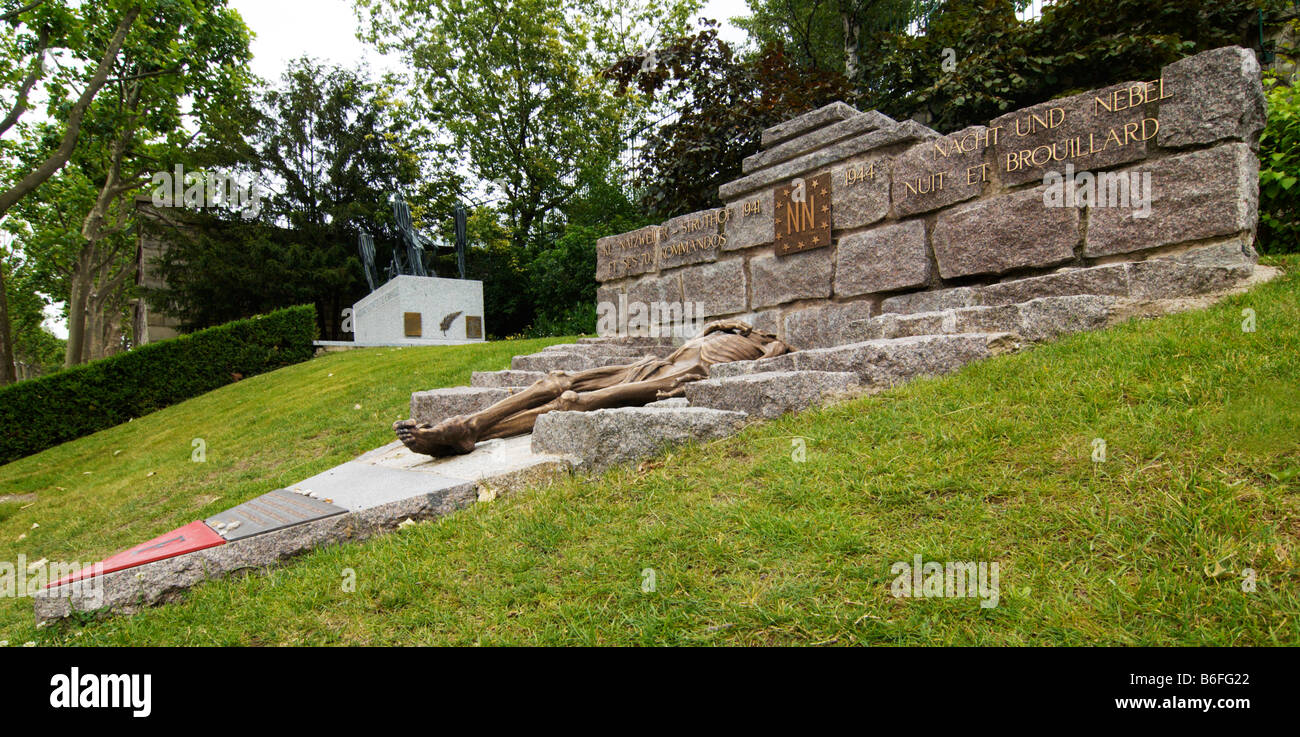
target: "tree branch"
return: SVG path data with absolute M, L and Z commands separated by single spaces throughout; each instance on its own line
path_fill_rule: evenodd
M 8 190 L 0 193 L 0 217 L 4 216 L 11 207 L 59 170 L 68 160 L 75 149 L 84 118 L 94 98 L 105 83 L 113 62 L 125 41 L 127 35 L 141 11 L 141 5 L 135 5 L 127 11 L 119 23 L 113 36 L 101 59 L 95 74 L 70 111 L 67 129 L 59 147 L 37 168 Z
M 38 46 L 33 61 L 33 68 L 22 84 L 12 110 L 0 124 L 0 136 L 2 136 L 17 123 L 19 119 L 27 110 L 28 96 L 35 84 L 44 73 L 44 56 L 48 46 L 48 29 L 43 28 L 39 33 Z

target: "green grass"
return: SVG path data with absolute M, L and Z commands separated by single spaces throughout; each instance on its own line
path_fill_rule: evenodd
M 890 392 L 755 426 L 734 437 L 677 451 L 636 468 L 562 480 L 361 544 L 319 550 L 271 574 L 203 584 L 182 602 L 139 614 L 40 630 L 31 627 L 29 602 L 0 609 L 0 639 L 56 644 L 1004 644 L 1259 645 L 1300 643 L 1300 291 L 1300 259 L 1273 260 L 1293 274 L 1202 311 L 1138 321 L 972 365 L 954 376 L 911 383 Z M 155 422 L 115 459 L 101 434 L 1 469 L 0 494 L 37 489 L 41 502 L 0 522 L 2 549 L 55 557 L 86 548 L 106 553 L 382 443 L 408 384 L 464 381 L 452 371 L 407 381 L 414 364 L 367 382 L 406 354 L 335 356 L 259 377 L 132 424 Z M 892 564 L 918 554 L 928 561 L 998 561 L 1001 601 L 987 610 L 974 598 L 907 599 L 891 596 Z M 316 392 L 330 361 L 351 367 L 352 389 L 325 399 Z M 223 437 L 209 444 L 210 463 L 201 473 L 188 465 L 190 436 Z M 307 427 L 297 434 L 278 431 L 293 391 Z M 114 490 L 107 500 L 70 490 L 97 483 Z M 1242 309 L 1257 311 L 1258 331 L 1242 333 Z M 144 471 L 174 466 L 169 482 L 142 479 Z M 23 547 L 11 541 L 34 520 L 43 524 Z M 1094 437 L 1107 443 L 1107 460 L 1091 462 Z M 806 462 L 791 456 L 795 438 L 807 438 Z M 1254 569 L 1257 588 L 1243 592 L 1241 571 Z M 656 591 L 642 591 L 643 570 L 655 570 Z M 213 429 L 191 429 L 199 407 Z M 474 348 L 503 357 L 526 349 Z M 77 475 L 89 468 L 113 480 Z M 342 586 L 355 573 L 355 591 Z

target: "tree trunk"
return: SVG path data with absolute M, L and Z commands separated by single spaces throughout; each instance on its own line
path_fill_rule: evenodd
M 2 265 L 0 265 L 0 386 L 14 383 L 17 379 L 12 342 L 6 288 Z
M 70 285 L 70 292 L 68 308 L 68 336 L 65 352 L 64 367 L 70 367 L 82 363 L 85 349 L 87 304 L 91 286 L 90 263 L 93 253 L 90 246 L 85 246 L 82 251 L 75 265 Z
M 842 12 L 844 53 L 845 57 L 845 75 L 851 81 L 856 81 L 860 67 L 859 47 L 860 41 L 861 26 L 850 12 Z

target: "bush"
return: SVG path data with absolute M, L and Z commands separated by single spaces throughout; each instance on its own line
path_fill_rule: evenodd
M 129 352 L 46 376 L 0 388 L 0 465 L 132 419 L 213 390 L 242 378 L 307 360 L 313 356 L 316 324 L 314 307 L 309 305 L 285 309 L 249 319 L 236 321 L 169 340 L 144 345 Z
M 1287 253 L 1300 251 L 1300 95 L 1289 85 L 1274 83 L 1268 91 L 1268 116 L 1266 128 L 1260 139 L 1260 203 L 1259 250 L 1264 253 Z

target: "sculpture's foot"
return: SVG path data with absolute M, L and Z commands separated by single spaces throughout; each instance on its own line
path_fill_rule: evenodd
M 465 416 L 456 416 L 445 420 L 434 426 L 418 424 L 413 420 L 398 421 L 393 427 L 399 440 L 409 449 L 416 453 L 437 457 L 470 453 L 474 450 L 475 442 L 474 436 Z

